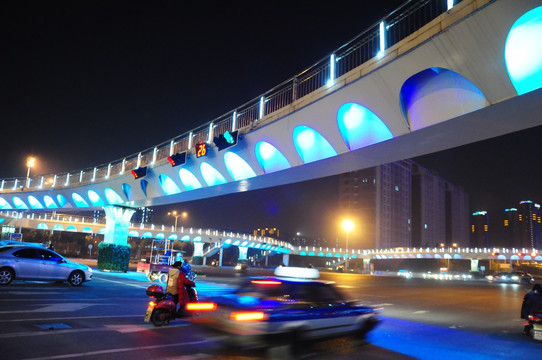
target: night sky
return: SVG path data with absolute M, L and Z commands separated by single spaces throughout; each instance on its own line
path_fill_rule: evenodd
M 396 8 L 403 0 L 313 2 L 305 1 L 240 2 L 236 1 L 45 1 L 12 2 L 10 10 L 0 12 L 2 43 L 0 90 L 1 141 L 0 178 L 22 177 L 26 175 L 25 158 L 30 155 L 37 156 L 39 166 L 32 171 L 34 175 L 77 170 L 102 164 L 139 152 L 190 130 L 234 109 L 320 60 Z M 421 165 L 434 169 L 451 182 L 463 186 L 470 196 L 472 210 L 501 211 L 524 200 L 542 201 L 538 140 L 542 134 L 542 129 L 538 128 L 416 159 Z M 284 232 L 301 232 L 308 235 L 333 237 L 338 187 L 337 177 L 166 207 L 189 210 L 189 225 L 246 231 L 263 226 L 277 226 Z M 216 211 L 229 208 L 236 203 L 236 211 Z

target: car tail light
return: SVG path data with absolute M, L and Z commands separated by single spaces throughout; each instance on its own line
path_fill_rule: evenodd
M 203 302 L 199 303 L 188 303 L 186 306 L 186 310 L 193 311 L 212 311 L 216 310 L 217 306 L 217 304 L 210 302 Z
M 283 282 L 272 280 L 252 280 L 251 283 L 261 285 L 279 285 Z
M 230 318 L 235 321 L 260 321 L 266 319 L 266 316 L 264 312 L 260 312 L 254 311 L 256 312 L 234 312 L 230 314 Z

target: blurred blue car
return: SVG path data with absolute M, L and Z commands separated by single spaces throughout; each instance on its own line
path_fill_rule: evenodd
M 320 339 L 348 335 L 361 339 L 379 323 L 380 310 L 363 304 L 358 301 L 347 300 L 334 284 L 317 280 L 319 270 L 306 268 L 277 267 L 274 277 L 248 277 L 234 292 L 211 299 L 217 305 L 215 310 L 193 318 L 193 322 L 216 330 L 226 335 L 227 343 L 251 348 L 286 345 L 298 345 L 309 340 Z

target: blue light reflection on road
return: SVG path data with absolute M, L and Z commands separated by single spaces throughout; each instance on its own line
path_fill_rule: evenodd
M 381 324 L 368 334 L 367 341 L 373 345 L 422 360 L 453 360 L 459 359 L 466 360 L 471 359 L 482 360 L 538 358 L 542 350 L 542 345 L 522 335 L 520 327 L 516 334 L 506 333 L 483 335 L 456 329 L 446 328 L 399 319 L 383 317 Z

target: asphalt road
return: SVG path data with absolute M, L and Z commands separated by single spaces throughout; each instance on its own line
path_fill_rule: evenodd
M 157 328 L 142 321 L 148 300 L 144 291 L 149 284 L 141 274 L 111 274 L 95 272 L 94 279 L 80 287 L 72 287 L 67 284 L 15 281 L 11 285 L 0 287 L 0 350 L 2 359 L 167 359 L 256 359 L 264 357 L 262 353 L 225 350 L 221 345 L 219 336 L 196 328 L 187 321 L 176 320 L 168 326 Z M 482 282 L 465 282 L 394 278 L 347 274 L 322 273 L 322 279 L 335 281 L 351 296 L 382 308 L 383 322 L 370 334 L 367 344 L 360 345 L 347 338 L 319 342 L 304 350 L 303 358 L 312 359 L 461 359 L 501 359 L 538 358 L 542 349 L 542 345 L 520 334 L 522 327 L 518 314 L 523 296 L 530 286 L 493 284 Z M 200 276 L 197 281 L 200 295 L 214 296 L 235 283 L 237 279 L 230 268 L 212 271 L 229 272 L 227 276 Z M 277 358 L 286 359 L 286 355 L 279 348 L 275 354 Z

